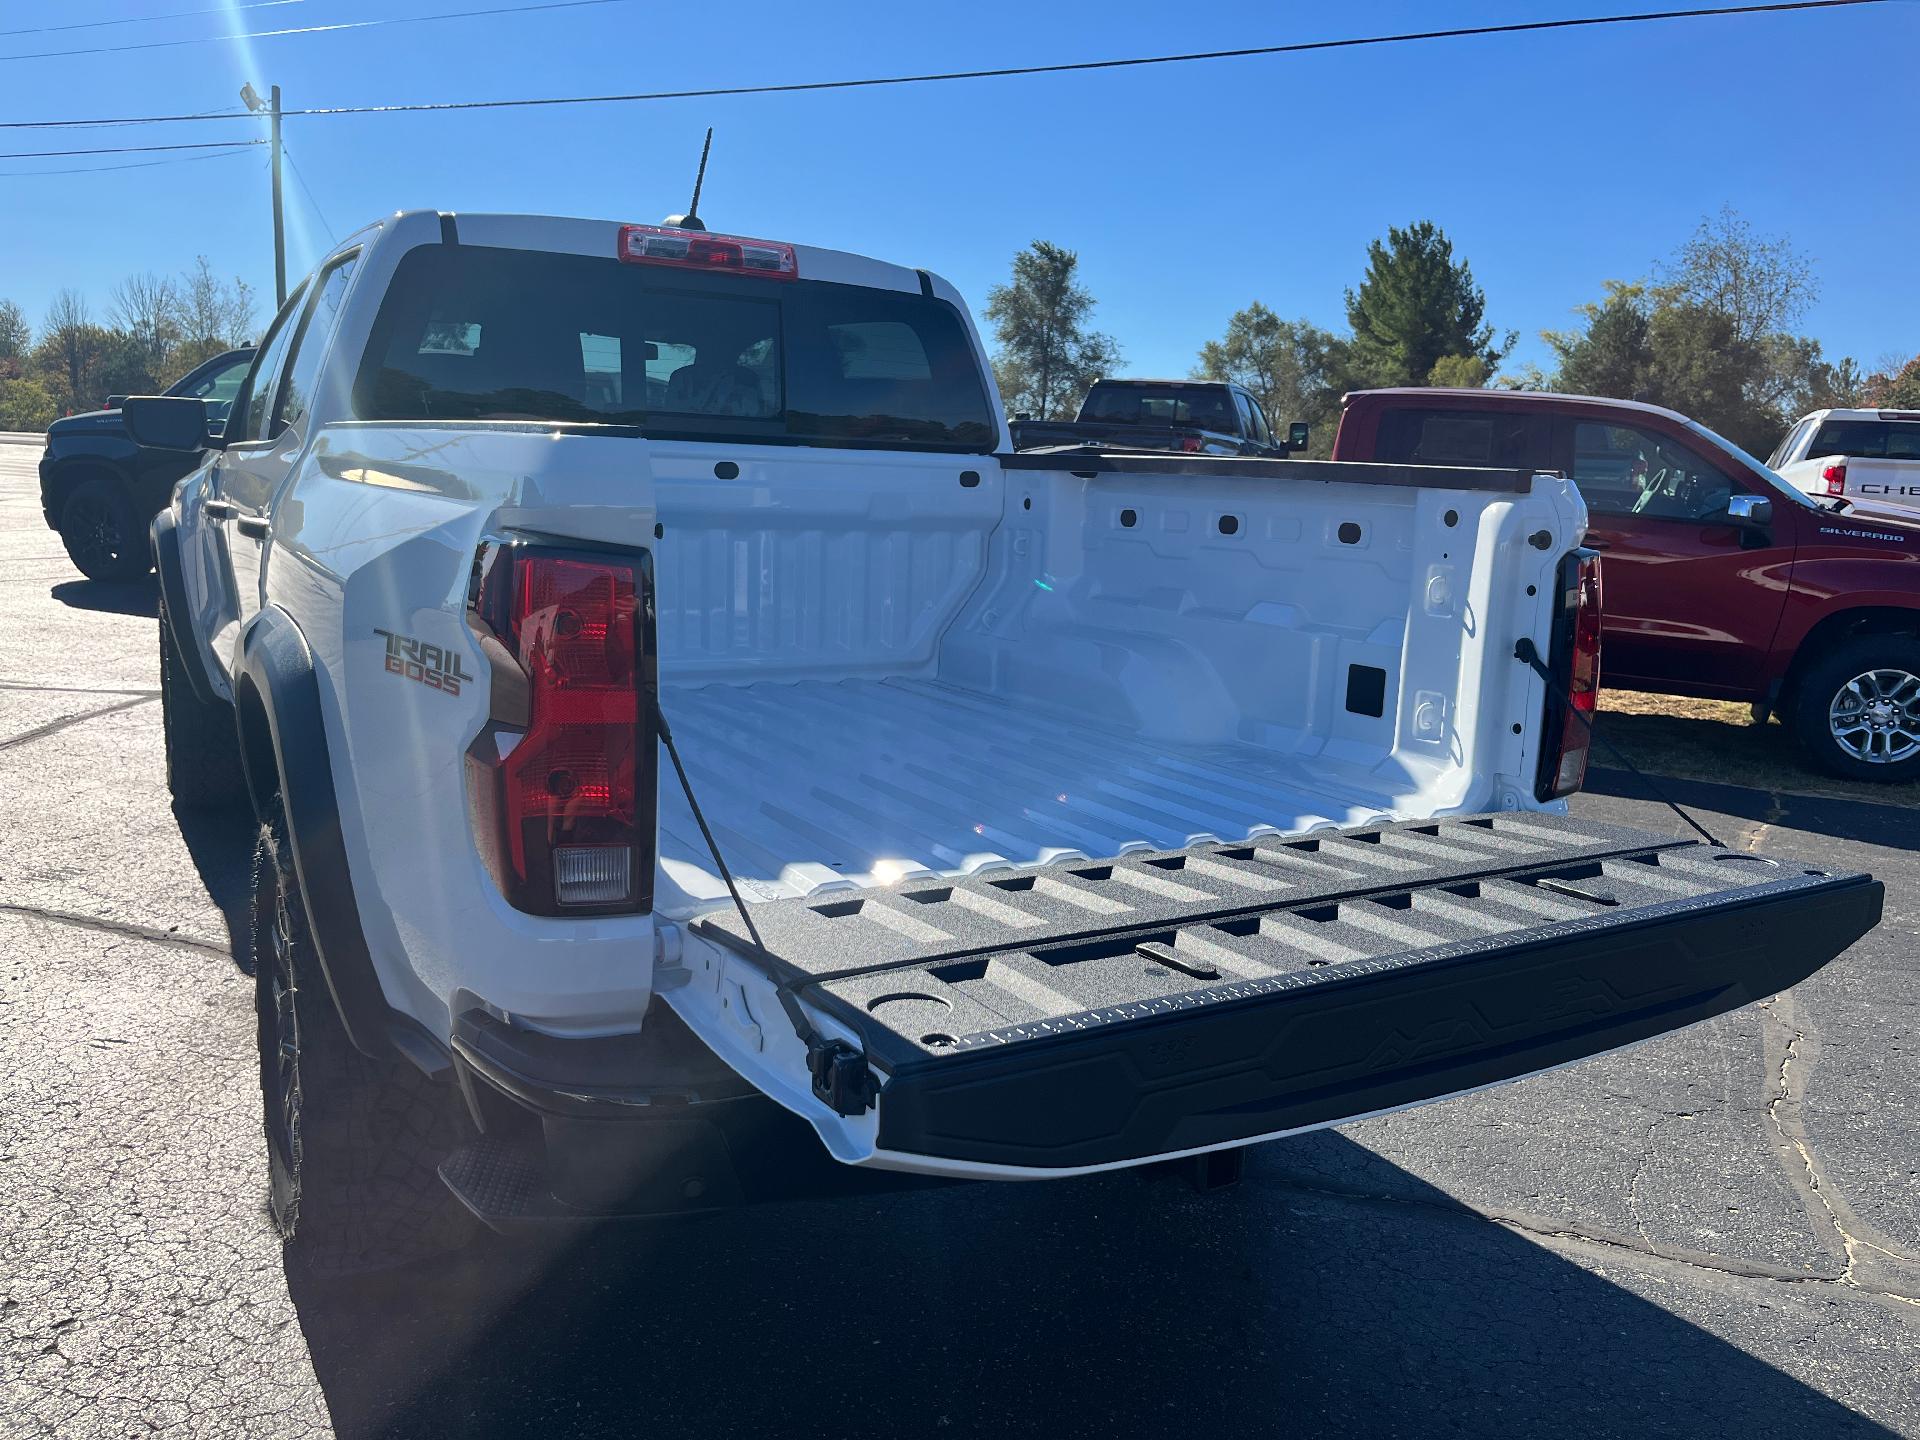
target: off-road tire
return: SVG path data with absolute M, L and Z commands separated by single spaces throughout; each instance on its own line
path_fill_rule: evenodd
M 261 826 L 256 855 L 252 924 L 263 1109 L 269 1162 L 269 1207 L 292 1262 L 319 1276 L 355 1274 L 395 1267 L 455 1250 L 472 1240 L 478 1225 L 438 1177 L 437 1165 L 467 1134 L 455 1088 L 433 1082 L 406 1061 L 368 1058 L 350 1044 L 316 960 L 282 815 L 276 803 Z
M 147 574 L 151 566 L 147 529 L 122 483 L 115 476 L 96 474 L 79 483 L 62 505 L 59 532 L 70 559 L 81 573 L 93 580 L 106 582 L 131 580 Z
M 1899 633 L 1852 638 L 1811 663 L 1796 683 L 1787 719 L 1810 761 L 1828 773 L 1848 779 L 1887 783 L 1920 780 L 1920 745 L 1911 745 L 1894 729 L 1881 730 L 1877 743 L 1891 758 L 1874 761 L 1861 757 L 1835 734 L 1835 703 L 1857 677 L 1875 676 L 1920 678 L 1920 637 Z M 1891 713 L 1909 734 L 1920 730 L 1920 697 L 1912 686 L 1901 688 L 1890 678 L 1881 682 L 1891 691 L 1898 689 L 1898 699 L 1889 703 Z M 1870 731 L 1855 731 L 1853 743 L 1857 748 L 1875 743 Z
M 159 613 L 160 683 L 167 787 L 177 806 L 192 810 L 223 810 L 240 807 L 248 798 L 233 711 L 229 704 L 201 701 L 189 684 L 163 601 Z

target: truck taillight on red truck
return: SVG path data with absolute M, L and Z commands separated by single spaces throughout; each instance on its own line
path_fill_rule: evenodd
M 651 908 L 654 768 L 651 727 L 650 563 L 645 553 L 581 551 L 511 544 L 482 547 L 470 602 L 474 624 L 505 653 L 493 651 L 494 719 L 472 753 L 476 828 L 501 890 L 516 908 L 535 914 L 628 913 Z
M 1545 802 L 1572 794 L 1581 788 L 1590 757 L 1591 731 L 1599 691 L 1602 600 L 1599 555 L 1593 551 L 1579 548 L 1563 558 L 1559 571 L 1559 597 L 1549 665 L 1553 679 L 1548 699 L 1543 751 L 1536 789 L 1537 798 Z

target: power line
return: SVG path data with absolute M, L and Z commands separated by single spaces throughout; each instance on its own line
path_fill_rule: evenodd
M 330 239 L 337 243 L 338 237 L 326 217 L 303 173 L 294 161 L 290 149 L 283 145 L 282 153 L 321 224 L 328 232 Z
M 274 7 L 301 3 L 305 0 L 243 0 L 241 3 L 156 15 L 143 15 L 102 20 L 0 31 L 0 37 L 70 31 L 129 24 L 155 22 L 217 14 L 227 14 L 234 11 Z
M 228 149 L 265 145 L 269 142 L 262 139 L 238 141 L 156 145 L 105 147 L 27 152 L 0 152 L 0 159 L 35 158 L 48 158 L 167 151 Z
M 286 117 L 411 113 L 623 103 L 825 91 L 1082 72 L 1290 54 L 1473 37 L 1693 19 L 1818 10 L 1891 3 L 1887 0 L 1781 0 L 1769 3 L 1521 22 L 1153 56 L 865 78 L 600 95 L 306 108 L 283 111 Z M 199 116 L 164 115 L 115 119 L 0 122 L 0 128 L 81 128 L 104 125 L 168 123 L 204 118 Z M 595 3 L 599 0 L 573 0 L 577 3 Z
M 266 38 L 338 32 L 403 25 L 625 3 L 632 0 L 547 0 L 547 3 L 514 5 L 489 9 L 343 22 L 261 31 L 44 52 L 31 52 L 0 56 L 0 63 L 29 59 L 74 57 Z
M 157 160 L 45 170 L 0 171 L 0 178 L 32 178 L 40 176 L 52 176 L 97 173 L 158 166 L 232 157 L 243 153 L 252 146 L 246 145 L 211 153 L 180 156 Z
M 250 113 L 242 106 L 230 106 L 200 112 L 190 117 L 180 117 L 184 119 L 211 119 L 244 118 Z M 146 123 L 136 117 L 125 121 L 109 122 L 100 122 L 90 125 L 69 128 L 119 128 Z M 6 128 L 4 122 L 0 122 L 0 128 Z

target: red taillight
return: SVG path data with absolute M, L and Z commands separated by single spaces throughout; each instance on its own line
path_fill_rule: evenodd
M 1847 467 L 1844 463 L 1824 467 L 1822 474 L 1827 495 L 1832 496 L 1844 496 L 1845 492 Z
M 640 909 L 650 896 L 653 776 L 645 681 L 645 559 L 581 551 L 557 552 L 515 546 L 497 551 L 486 565 L 474 606 L 525 677 L 524 711 L 513 716 L 525 733 L 495 736 L 488 759 L 495 774 L 488 817 L 497 877 L 516 908 L 547 914 Z
M 1185 435 L 1180 438 L 1180 447 L 1183 452 L 1190 453 L 1197 453 L 1201 451 L 1204 443 L 1202 437 L 1191 435 Z
M 792 280 L 798 277 L 796 252 L 792 244 L 649 225 L 623 225 L 618 233 L 617 254 L 622 262 L 662 265 L 712 272 L 744 274 L 774 280 Z
M 1590 725 L 1595 717 L 1600 680 L 1602 594 L 1599 555 L 1583 550 L 1570 553 L 1561 561 L 1559 613 L 1556 618 L 1553 652 L 1548 662 L 1555 689 L 1564 687 L 1565 698 L 1550 693 L 1547 706 L 1548 725 L 1536 793 L 1540 800 L 1560 798 L 1578 791 L 1584 782 L 1592 742 Z

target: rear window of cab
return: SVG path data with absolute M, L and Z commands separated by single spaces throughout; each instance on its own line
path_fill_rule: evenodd
M 1381 411 L 1373 458 L 1386 463 L 1529 468 L 1551 467 L 1551 418 L 1534 410 L 1414 408 L 1393 406 Z
M 1834 454 L 1855 458 L 1920 459 L 1920 420 L 1849 420 L 1827 420 L 1822 424 L 1807 453 L 1810 458 Z
M 661 438 L 714 438 L 736 442 L 992 452 L 999 434 L 966 325 L 954 307 L 925 295 L 808 280 L 773 282 L 748 275 L 705 275 L 585 256 L 484 247 L 428 245 L 403 256 L 377 316 L 354 385 L 354 414 L 364 421 L 498 420 L 631 426 Z

